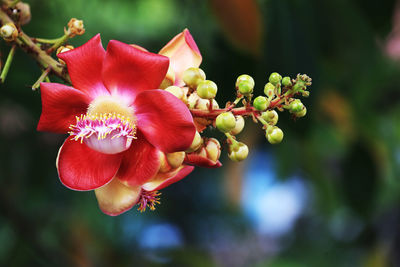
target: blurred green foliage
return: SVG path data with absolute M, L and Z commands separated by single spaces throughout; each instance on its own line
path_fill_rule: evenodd
M 61 36 L 63 28 L 72 16 L 85 21 L 86 34 L 71 41 L 74 45 L 82 44 L 100 31 L 105 47 L 110 38 L 137 44 L 156 52 L 174 36 L 185 28 L 189 28 L 203 55 L 203 68 L 209 78 L 219 85 L 218 100 L 220 104 L 233 99 L 235 77 L 244 73 L 252 75 L 256 82 L 256 95 L 260 95 L 271 71 L 293 76 L 300 72 L 312 77 L 311 97 L 303 101 L 308 110 L 307 116 L 294 122 L 288 114 L 281 114 L 279 125 L 285 134 L 284 142 L 277 146 L 268 145 L 260 129 L 251 128 L 240 136 L 250 147 L 250 152 L 260 149 L 271 155 L 277 163 L 273 170 L 282 181 L 297 174 L 308 188 L 308 202 L 293 228 L 284 235 L 277 237 L 259 234 L 252 225 L 239 201 L 249 163 L 232 164 L 223 155 L 224 166 L 219 170 L 197 169 L 187 178 L 163 191 L 162 202 L 154 212 L 139 213 L 134 210 L 115 218 L 104 215 L 99 210 L 93 193 L 74 192 L 63 187 L 56 176 L 55 159 L 64 136 L 34 131 L 41 111 L 39 92 L 30 92 L 30 87 L 41 73 L 35 62 L 18 50 L 5 84 L 0 87 L 0 266 L 264 266 L 277 267 L 364 266 L 369 267 L 400 266 L 400 170 L 400 112 L 399 63 L 385 55 L 384 48 L 390 31 L 396 3 L 392 0 L 382 1 L 343 0 L 329 1 L 307 0 L 259 0 L 257 13 L 230 17 L 212 8 L 217 0 L 203 1 L 177 0 L 85 0 L 50 0 L 31 0 L 32 22 L 23 28 L 30 36 L 48 38 Z M 221 16 L 246 24 L 245 17 L 260 16 L 260 38 L 264 41 L 257 54 L 232 42 L 236 37 L 240 39 L 243 33 L 224 28 Z M 147 244 L 149 228 L 160 224 L 179 233 L 175 245 L 153 247 Z M 2 60 L 10 48 L 1 41 Z M 231 10 L 230 1 L 223 1 L 227 12 Z M 238 181 L 230 174 L 239 168 Z

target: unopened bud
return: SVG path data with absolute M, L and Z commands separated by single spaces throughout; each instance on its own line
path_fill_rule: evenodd
M 181 100 L 185 103 L 187 103 L 187 99 L 185 91 L 183 88 L 176 86 L 171 86 L 167 88 L 164 90 L 172 94 Z
M 75 48 L 74 47 L 70 45 L 65 45 L 67 46 L 60 46 L 56 51 L 56 55 L 58 55 L 58 54 L 66 52 L 71 50 Z
M 77 35 L 81 35 L 85 33 L 84 25 L 82 20 L 79 20 L 75 18 L 72 18 L 68 23 L 69 33 L 70 37 L 73 37 Z
M 65 45 L 67 46 L 60 46 L 56 51 L 56 55 L 61 54 L 59 53 L 63 53 L 71 50 L 75 48 L 74 47 L 70 45 Z M 66 64 L 63 60 L 59 58 L 60 59 L 58 59 L 60 63 L 64 65 Z
M 248 146 L 245 144 L 241 142 L 238 142 L 238 143 L 230 145 L 228 155 L 231 160 L 238 162 L 243 160 L 247 158 L 249 151 Z
M 282 85 L 285 86 L 291 86 L 292 84 L 290 77 L 287 76 L 283 78 L 282 81 Z
M 292 101 L 289 106 L 290 112 L 293 113 L 297 113 L 301 111 L 302 109 L 303 111 L 304 106 L 302 102 L 298 99 L 297 99 L 293 101 Z
M 255 84 L 254 79 L 250 76 L 246 74 L 243 74 L 238 77 L 236 81 L 236 88 L 241 94 L 246 96 L 250 95 L 253 91 Z
M 271 73 L 271 74 L 269 78 L 269 82 L 273 84 L 274 85 L 275 85 L 279 84 L 282 79 L 282 77 L 279 73 L 275 72 Z
M 262 119 L 264 119 L 268 124 L 273 126 L 277 124 L 279 117 L 278 113 L 274 110 L 270 110 L 263 112 L 261 115 Z
M 19 17 L 18 18 L 20 25 L 24 25 L 30 22 L 31 18 L 31 13 L 29 4 L 21 2 L 19 2 L 15 5 L 15 9 L 17 9 L 19 13 Z
M 272 98 L 275 96 L 275 86 L 271 83 L 267 83 L 264 87 L 264 93 L 267 97 L 271 99 Z
M 185 70 L 182 77 L 185 84 L 191 88 L 195 89 L 201 81 L 205 80 L 206 76 L 203 70 L 199 68 L 195 68 L 193 67 L 186 70 Z
M 166 154 L 166 157 L 167 161 L 171 167 L 172 168 L 174 169 L 182 165 L 183 162 L 185 157 L 185 152 L 181 151 L 182 152 L 178 152 L 170 153 Z
M 304 117 L 306 115 L 307 111 L 306 107 L 304 105 L 303 107 L 304 108 L 300 111 L 293 114 L 297 117 Z
M 277 144 L 281 142 L 282 141 L 284 136 L 283 131 L 279 128 L 275 126 L 274 126 L 269 129 L 267 129 L 266 134 L 266 138 L 268 139 L 269 143 L 273 144 Z
M 219 159 L 221 152 L 221 146 L 218 140 L 214 138 L 210 138 L 206 141 L 205 145 L 205 149 L 207 153 L 207 158 L 215 162 Z
M 203 143 L 203 141 L 200 134 L 196 131 L 194 138 L 190 147 L 185 151 L 189 153 L 190 153 L 195 151 L 199 149 Z
M 194 108 L 196 109 L 205 110 L 209 110 L 210 105 L 210 101 L 206 99 L 203 99 L 197 96 L 199 98 L 196 101 Z M 219 107 L 219 106 L 216 100 L 214 99 L 211 100 L 212 104 L 212 109 L 218 109 Z M 197 93 L 194 93 L 191 95 L 195 94 Z
M 0 33 L 2 38 L 7 41 L 14 41 L 18 36 L 18 31 L 14 23 L 8 23 L 4 25 L 0 28 Z
M 214 99 L 217 93 L 217 85 L 212 81 L 208 80 L 204 80 L 204 81 L 199 82 L 196 90 L 199 97 L 203 99 Z
M 236 124 L 234 128 L 230 131 L 230 134 L 235 135 L 239 134 L 243 129 L 245 124 L 244 118 L 241 116 L 236 116 Z
M 236 120 L 234 116 L 231 112 L 226 112 L 219 114 L 216 119 L 216 126 L 220 131 L 225 133 L 230 131 L 235 128 L 236 124 Z
M 305 83 L 303 81 L 299 80 L 299 82 L 298 80 L 294 86 L 293 85 L 293 90 L 296 92 L 304 89 L 305 87 Z
M 166 76 L 162 82 L 160 86 L 160 89 L 164 89 L 168 87 L 173 85 L 175 81 L 175 73 L 171 66 L 172 65 L 170 65 L 167 72 Z
M 263 111 L 267 109 L 270 103 L 266 97 L 262 96 L 259 96 L 254 99 L 253 104 L 254 108 L 259 111 Z

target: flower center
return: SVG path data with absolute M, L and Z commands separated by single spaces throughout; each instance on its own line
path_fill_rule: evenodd
M 124 151 L 128 149 L 132 143 L 132 139 L 136 138 L 135 136 L 136 130 L 135 123 L 130 120 L 130 119 L 115 113 L 106 113 L 108 114 L 92 115 L 81 115 L 81 117 L 76 117 L 77 121 L 75 125 L 71 125 L 69 133 L 75 141 L 83 142 L 92 149 L 105 154 L 116 154 Z
M 162 194 L 157 191 L 147 191 L 143 189 L 142 190 L 139 198 L 138 205 L 139 203 L 138 211 L 143 212 L 145 211 L 147 207 L 151 210 L 155 210 L 155 205 L 160 203 L 159 199 L 160 200 L 159 196 Z

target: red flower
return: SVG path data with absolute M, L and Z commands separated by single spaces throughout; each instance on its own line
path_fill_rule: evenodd
M 163 154 L 186 150 L 191 145 L 195 132 L 192 115 L 184 103 L 168 92 L 157 89 L 166 76 L 169 64 L 168 57 L 147 52 L 117 41 L 110 41 L 106 52 L 102 47 L 100 36 L 97 35 L 81 47 L 59 54 L 59 58 L 66 62 L 73 87 L 54 83 L 41 83 L 42 111 L 37 130 L 70 134 L 60 149 L 57 159 L 57 168 L 61 183 L 74 190 L 94 190 L 102 211 L 110 215 L 117 215 L 131 208 L 139 202 L 145 208 L 146 204 L 152 208 L 157 201 L 157 194 L 153 191 L 161 189 L 183 178 L 192 171 L 194 167 L 182 165 L 176 168 L 170 168 L 168 172 L 160 172 Z M 190 62 L 189 50 L 201 57 L 196 46 L 195 52 L 187 43 L 180 43 L 175 53 L 171 57 L 171 65 L 178 75 L 180 71 L 176 66 L 184 66 L 183 62 Z

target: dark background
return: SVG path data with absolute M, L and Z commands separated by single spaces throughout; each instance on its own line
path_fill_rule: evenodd
M 189 28 L 203 55 L 203 67 L 208 77 L 219 85 L 218 101 L 221 105 L 234 98 L 234 83 L 237 76 L 244 73 L 252 75 L 256 82 L 256 94 L 261 94 L 270 73 L 274 71 L 294 77 L 297 73 L 305 73 L 313 78 L 310 97 L 303 101 L 309 110 L 307 116 L 295 121 L 286 113 L 280 114 L 278 125 L 285 133 L 284 142 L 273 147 L 266 140 L 260 127 L 248 120 L 246 130 L 238 137 L 250 147 L 250 157 L 243 163 L 231 163 L 223 150 L 221 159 L 224 166 L 216 170 L 198 168 L 185 179 L 163 190 L 161 203 L 155 211 L 138 212 L 134 209 L 117 217 L 109 217 L 99 210 L 93 192 L 75 192 L 64 187 L 58 180 L 55 164 L 57 151 L 66 136 L 36 132 L 41 106 L 39 92 L 32 92 L 30 87 L 41 74 L 35 62 L 21 51 L 17 52 L 5 84 L 0 86 L 0 266 L 266 266 L 275 267 L 400 266 L 400 99 L 399 80 L 400 20 L 395 23 L 396 1 L 337 0 L 333 1 L 307 0 L 219 0 L 201 1 L 179 0 L 84 0 L 31 0 L 32 21 L 22 29 L 31 37 L 54 38 L 62 36 L 63 28 L 72 16 L 84 20 L 86 33 L 70 42 L 78 47 L 100 31 L 104 47 L 110 39 L 139 44 L 156 53 L 171 39 L 185 28 Z M 1 52 L 4 60 L 10 48 L 1 41 Z M 220 136 L 217 132 L 210 131 L 209 136 Z

